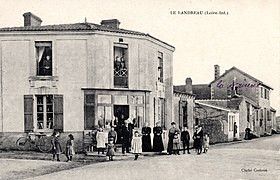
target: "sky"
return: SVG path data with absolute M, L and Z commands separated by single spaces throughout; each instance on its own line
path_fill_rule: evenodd
M 271 97 L 271 105 L 278 111 L 277 114 L 280 115 L 280 25 L 280 5 L 279 0 L 178 0 L 108 0 L 104 1 L 100 0 L 28 0 L 10 0 L 8 1 L 0 0 L 0 27 L 4 27 L 23 26 L 23 13 L 28 12 L 32 12 L 38 16 L 43 20 L 42 25 L 84 22 L 86 16 L 88 22 L 100 24 L 101 20 L 116 18 L 121 22 L 120 27 L 126 29 L 134 30 L 147 33 L 168 43 L 174 46 L 176 49 L 173 55 L 174 74 L 174 85 L 183 84 L 187 77 L 191 77 L 194 84 L 205 84 L 211 82 L 214 77 L 214 64 L 220 65 L 221 73 L 234 66 L 260 80 L 274 88 Z M 181 11 L 203 11 L 203 15 L 182 14 Z M 218 14 L 205 14 L 207 10 L 209 13 L 218 12 Z M 227 15 L 219 14 L 219 11 L 228 13 Z

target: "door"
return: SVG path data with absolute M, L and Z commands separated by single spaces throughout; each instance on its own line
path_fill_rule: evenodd
M 122 125 L 124 124 L 124 120 L 128 119 L 129 117 L 129 106 L 127 105 L 114 105 L 114 116 L 118 118 L 120 124 Z

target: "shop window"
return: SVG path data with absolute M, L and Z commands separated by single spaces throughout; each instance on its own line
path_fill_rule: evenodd
M 127 45 L 123 44 L 115 43 L 114 46 L 114 86 L 117 87 L 127 88 L 128 86 L 128 61 L 128 49 Z
M 85 113 L 84 126 L 85 130 L 89 130 L 93 128 L 95 124 L 95 94 L 86 94 L 85 97 L 85 107 L 84 112 L 85 110 L 84 115 Z
M 162 52 L 158 52 L 158 81 L 162 83 L 163 83 L 163 53 Z
M 98 117 L 99 115 L 98 119 L 99 117 L 98 121 L 104 121 L 102 122 L 100 123 L 102 124 L 106 127 L 109 127 L 111 122 L 112 122 L 112 107 L 110 106 L 101 106 L 99 105 L 97 109 L 98 109 Z
M 144 108 L 140 106 L 132 106 L 131 109 L 131 116 L 134 126 L 134 127 L 139 128 L 143 127 L 144 123 Z
M 52 57 L 53 59 L 52 52 L 52 42 L 46 41 L 42 42 L 35 42 L 36 53 L 37 71 L 37 76 L 52 76 Z

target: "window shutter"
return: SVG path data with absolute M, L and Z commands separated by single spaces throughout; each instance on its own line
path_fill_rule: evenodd
M 163 105 L 164 113 L 163 111 L 164 115 L 163 117 L 164 119 L 164 129 L 168 128 L 167 127 L 167 112 L 166 99 L 163 99 Z
M 61 131 L 63 131 L 63 95 L 54 95 L 54 130 Z
M 180 127 L 183 123 L 183 103 L 180 99 L 179 104 L 179 121 L 178 124 L 179 122 L 178 126 Z
M 85 116 L 84 125 L 85 130 L 91 130 L 95 123 L 95 111 L 94 107 L 95 99 L 95 94 L 86 94 L 85 97 L 85 109 L 84 107 L 85 114 L 84 112 Z
M 33 110 L 33 95 L 24 95 L 24 131 L 26 132 L 33 131 L 34 127 Z

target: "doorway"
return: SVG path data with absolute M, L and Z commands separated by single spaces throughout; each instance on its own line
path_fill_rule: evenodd
M 119 124 L 122 125 L 124 124 L 124 120 L 128 119 L 129 117 L 129 105 L 114 105 L 114 116 L 118 118 Z

